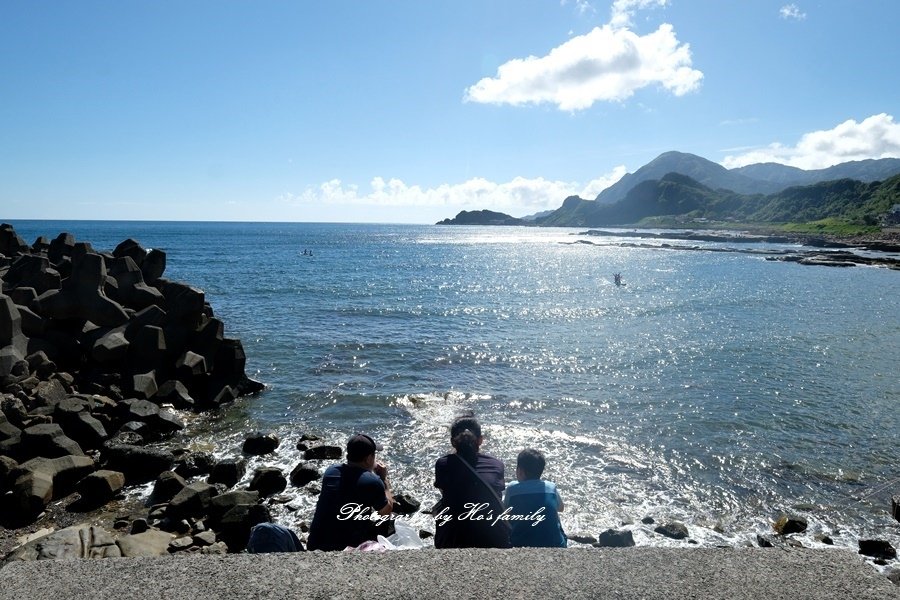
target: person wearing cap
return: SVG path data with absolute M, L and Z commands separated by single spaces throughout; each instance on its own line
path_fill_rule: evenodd
M 346 463 L 330 466 L 323 475 L 322 487 L 310 527 L 307 545 L 308 550 L 334 551 L 358 546 L 364 542 L 377 540 L 376 526 L 378 517 L 389 515 L 393 508 L 393 499 L 387 479 L 387 468 L 382 464 L 376 462 L 375 453 L 382 449 L 369 435 L 355 433 L 347 442 Z

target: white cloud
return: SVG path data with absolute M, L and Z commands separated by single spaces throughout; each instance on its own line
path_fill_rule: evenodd
M 807 14 L 801 11 L 797 4 L 792 3 L 781 7 L 779 13 L 782 19 L 786 19 L 803 20 L 807 18 Z
M 666 7 L 668 0 L 616 0 L 612 3 L 610 24 L 614 27 L 629 27 L 632 23 L 632 17 L 637 10 L 657 7 Z
M 527 179 L 519 176 L 506 183 L 495 183 L 482 178 L 474 178 L 459 184 L 445 184 L 430 188 L 408 184 L 396 178 L 387 180 L 377 176 L 371 181 L 367 190 L 361 190 L 359 186 L 344 183 L 337 178 L 309 188 L 298 194 L 283 194 L 279 200 L 290 205 L 330 205 L 400 207 L 444 207 L 457 210 L 489 209 L 519 215 L 558 208 L 566 197 L 577 194 L 586 199 L 593 199 L 601 191 L 621 178 L 626 172 L 625 166 L 618 166 L 610 173 L 593 180 L 581 187 L 578 183 L 548 180 L 543 178 Z
M 640 89 L 657 83 L 678 96 L 698 89 L 703 73 L 691 67 L 690 45 L 679 43 L 670 24 L 662 24 L 655 32 L 641 36 L 628 29 L 605 25 L 580 36 L 573 37 L 544 56 L 510 60 L 498 68 L 496 77 L 483 79 L 466 90 L 465 100 L 480 103 L 518 105 L 548 103 L 556 104 L 561 110 L 572 111 L 589 108 L 597 101 L 623 101 Z M 629 0 L 633 4 L 648 0 Z
M 591 3 L 587 0 L 561 0 L 560 4 L 564 6 L 571 1 L 574 5 L 577 13 L 582 16 L 588 14 L 595 14 L 596 11 Z
M 829 130 L 822 130 L 804 134 L 795 146 L 787 146 L 776 142 L 768 146 L 737 155 L 725 157 L 721 164 L 727 168 L 733 168 L 761 162 L 775 162 L 806 169 L 815 169 L 824 168 L 847 161 L 896 157 L 900 157 L 900 123 L 895 123 L 892 116 L 884 113 L 869 117 L 858 123 L 852 119 L 846 121 Z

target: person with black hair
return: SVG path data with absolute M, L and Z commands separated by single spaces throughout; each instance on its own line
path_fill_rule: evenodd
M 540 479 L 546 465 L 544 453 L 534 449 L 525 449 L 518 454 L 516 473 L 517 482 L 510 483 L 504 496 L 505 516 L 509 518 L 511 526 L 510 540 L 513 547 L 527 546 L 534 547 L 567 547 L 567 539 L 561 525 L 558 513 L 564 510 L 564 504 L 554 483 Z
M 393 499 L 387 479 L 387 469 L 383 464 L 376 462 L 375 452 L 382 449 L 369 435 L 357 434 L 350 437 L 346 449 L 346 464 L 331 465 L 324 473 L 321 490 L 310 527 L 307 550 L 343 550 L 347 547 L 356 547 L 367 541 L 373 541 L 377 539 L 376 520 L 393 512 Z
M 485 547 L 510 548 L 508 523 L 500 519 L 504 510 L 501 495 L 505 487 L 503 462 L 479 451 L 483 441 L 481 426 L 472 414 L 456 418 L 451 427 L 450 436 L 455 452 L 438 459 L 435 465 L 435 487 L 441 490 L 442 498 L 432 511 L 436 519 L 435 548 Z

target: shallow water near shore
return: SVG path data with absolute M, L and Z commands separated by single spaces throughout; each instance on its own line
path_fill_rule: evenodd
M 885 269 L 808 267 L 747 254 L 618 247 L 617 240 L 589 239 L 574 229 L 555 229 L 370 225 L 15 221 L 13 225 L 28 242 L 67 231 L 105 251 L 129 237 L 168 253 L 167 277 L 200 286 L 231 337 L 241 338 L 248 357 L 248 374 L 269 386 L 259 397 L 242 399 L 218 415 L 196 417 L 182 443 L 224 456 L 238 456 L 244 436 L 254 430 L 274 431 L 284 440 L 277 456 L 251 462 L 292 468 L 301 458 L 294 445 L 302 432 L 316 433 L 339 445 L 353 431 L 367 431 L 382 443 L 396 491 L 410 493 L 428 507 L 438 498 L 432 486 L 434 461 L 449 450 L 447 425 L 458 412 L 473 409 L 485 425 L 485 451 L 505 461 L 511 478 L 518 450 L 530 445 L 548 456 L 547 478 L 557 483 L 568 507 L 562 518 L 567 533 L 593 533 L 627 524 L 639 545 L 682 545 L 658 535 L 640 519 L 682 520 L 701 545 L 741 545 L 768 531 L 779 511 L 806 515 L 811 526 L 801 540 L 814 547 L 816 534 L 829 534 L 839 546 L 854 546 L 859 538 L 880 537 L 899 545 L 898 524 L 890 518 L 890 496 L 900 492 L 897 358 L 900 354 L 900 274 Z M 315 495 L 288 487 L 293 500 L 277 509 L 279 520 L 292 526 L 310 518 Z M 434 530 L 430 517 L 416 514 L 414 524 Z M 619 271 L 626 286 L 612 283 Z

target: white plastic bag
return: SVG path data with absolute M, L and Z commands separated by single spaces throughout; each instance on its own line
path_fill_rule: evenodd
M 423 547 L 424 543 L 420 538 L 416 529 L 410 523 L 400 520 L 394 520 L 395 533 L 388 537 L 378 536 L 378 541 L 385 545 L 390 549 L 418 549 Z

